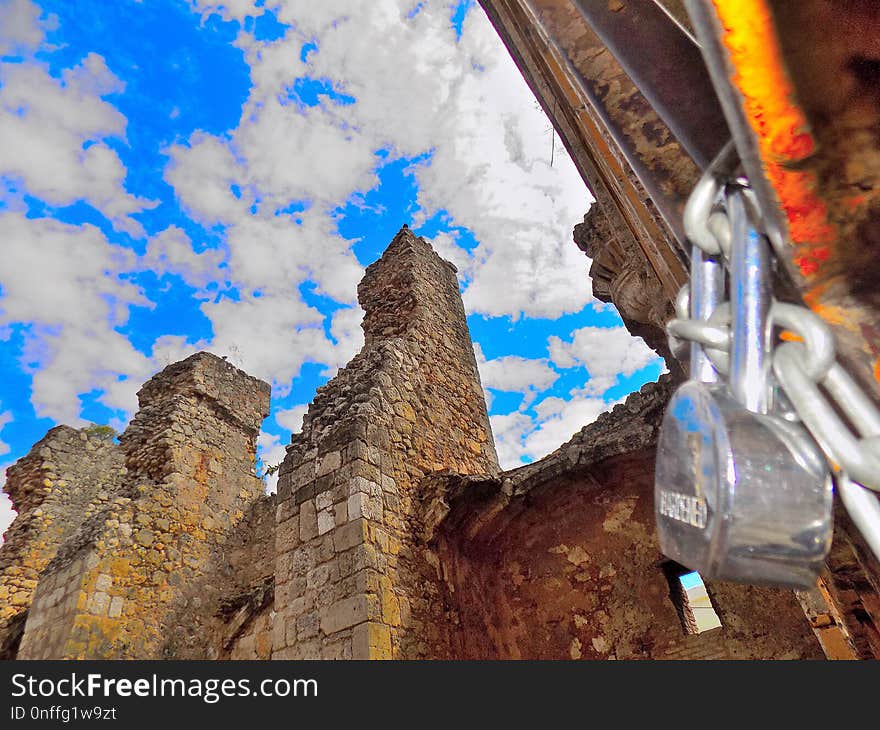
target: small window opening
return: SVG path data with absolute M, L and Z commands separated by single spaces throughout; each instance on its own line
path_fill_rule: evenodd
M 690 570 L 671 561 L 663 566 L 670 588 L 671 598 L 678 612 L 686 633 L 693 635 L 700 634 L 723 626 L 713 606 L 705 585 L 699 573 Z

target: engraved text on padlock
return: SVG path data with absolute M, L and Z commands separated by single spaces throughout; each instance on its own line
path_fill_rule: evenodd
M 751 413 L 731 397 L 724 386 L 688 381 L 675 393 L 666 412 L 658 445 L 655 491 L 655 509 L 661 550 L 668 556 L 711 579 L 808 587 L 814 583 L 830 544 L 832 491 L 826 464 L 802 428 L 777 416 Z

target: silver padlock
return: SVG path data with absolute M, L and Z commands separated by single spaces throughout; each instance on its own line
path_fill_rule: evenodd
M 806 431 L 771 402 L 769 362 L 771 333 L 768 242 L 749 227 L 742 192 L 731 192 L 725 200 L 730 227 L 730 287 L 732 324 L 728 384 L 721 384 L 703 348 L 692 342 L 691 377 L 673 396 L 664 417 L 658 442 L 655 481 L 655 512 L 661 549 L 665 555 L 711 579 L 802 587 L 814 585 L 830 545 L 832 530 L 832 484 L 825 459 Z M 691 319 L 708 320 L 723 291 L 722 268 L 694 246 L 689 306 Z

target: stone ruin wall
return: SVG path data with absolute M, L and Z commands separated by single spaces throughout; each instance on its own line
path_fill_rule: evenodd
M 824 658 L 824 654 L 792 591 L 709 581 L 707 588 L 723 627 L 700 634 L 687 634 L 667 576 L 670 562 L 660 553 L 654 526 L 653 485 L 654 446 L 671 385 L 667 375 L 657 384 L 651 383 L 574 436 L 572 440 L 545 459 L 492 478 L 479 479 L 437 475 L 424 505 L 426 536 L 439 552 L 450 593 L 464 622 L 459 656 L 475 659 L 770 659 Z
M 8 470 L 6 489 L 19 515 L 5 535 L 5 543 L 0 551 L 0 658 L 10 658 L 17 653 L 26 618 L 41 573 L 55 556 L 60 546 L 74 534 L 84 516 L 98 509 L 117 488 L 119 480 L 125 472 L 122 451 L 110 440 L 65 426 L 59 426 L 50 430 L 28 453 Z
M 13 597 L 0 625 L 0 646 L 18 657 L 266 658 L 605 658 L 821 657 L 821 648 L 791 591 L 710 583 L 708 587 L 724 627 L 698 636 L 687 635 L 672 600 L 655 537 L 651 505 L 654 443 L 670 382 L 647 386 L 540 462 L 500 474 L 454 269 L 404 226 L 358 288 L 366 330 L 364 349 L 317 394 L 280 467 L 278 495 L 264 495 L 254 472 L 255 439 L 268 406 L 268 385 L 203 352 L 157 374 L 139 393 L 140 409 L 117 446 L 59 426 L 10 470 L 7 486 L 20 513 L 0 553 L 0 589 Z
M 320 389 L 304 420 L 302 433 L 295 435 L 279 473 L 276 584 L 276 619 L 273 658 L 412 658 L 450 655 L 450 630 L 457 618 L 447 614 L 434 566 L 435 557 L 416 540 L 412 520 L 418 500 L 418 482 L 427 474 L 447 468 L 464 474 L 497 472 L 497 458 L 454 268 L 404 226 L 379 261 L 369 267 L 358 291 L 364 315 L 365 347 L 329 384 Z
M 187 587 L 168 626 L 168 636 L 162 651 L 164 657 L 181 659 L 271 659 L 272 621 L 274 614 L 275 528 L 275 494 L 260 497 L 251 503 L 220 549 L 216 551 L 203 575 Z
M 263 491 L 254 471 L 256 434 L 269 405 L 269 387 L 212 355 L 201 353 L 169 367 L 146 384 L 138 394 L 140 409 L 117 445 L 101 445 L 115 464 L 124 464 L 116 479 L 104 485 L 89 472 L 67 470 L 62 476 L 65 491 L 85 495 L 66 514 L 70 526 L 66 538 L 42 570 L 28 606 L 27 620 L 18 653 L 18 658 L 160 657 L 170 619 L 187 587 L 202 575 L 248 507 Z M 20 514 L 9 530 L 14 535 L 22 521 L 18 475 L 13 467 L 7 483 Z

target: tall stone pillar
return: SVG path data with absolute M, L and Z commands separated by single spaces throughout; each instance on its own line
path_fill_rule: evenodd
M 277 554 L 273 658 L 408 658 L 449 655 L 452 625 L 440 585 L 436 558 L 417 540 L 414 519 L 422 477 L 447 468 L 462 474 L 497 473 L 497 459 L 454 267 L 437 256 L 429 245 L 404 226 L 378 261 L 369 267 L 357 293 L 364 311 L 365 348 L 318 393 L 305 418 L 302 432 L 294 435 L 279 474 L 276 540 Z
M 232 527 L 243 517 L 245 507 L 263 492 L 254 470 L 256 435 L 269 406 L 269 386 L 209 353 L 198 353 L 154 376 L 138 393 L 140 409 L 119 441 L 127 472 L 119 488 L 96 502 L 77 533 L 64 543 L 42 574 L 32 602 L 18 656 L 22 658 L 160 658 L 168 618 L 176 611 L 184 588 L 201 577 Z

